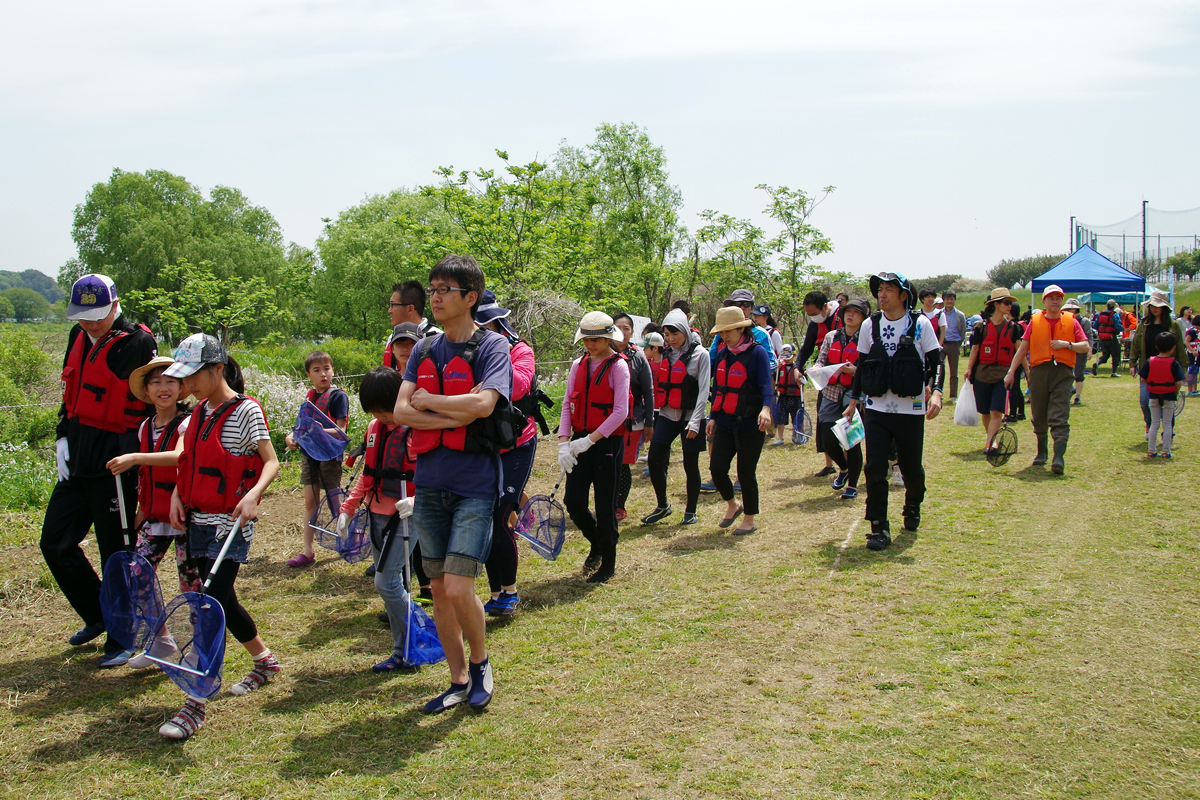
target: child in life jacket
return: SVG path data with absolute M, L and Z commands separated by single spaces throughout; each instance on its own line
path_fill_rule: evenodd
M 245 695 L 270 682 L 281 670 L 279 661 L 261 639 L 255 622 L 239 601 L 234 587 L 239 568 L 248 561 L 261 495 L 279 473 L 279 463 L 271 441 L 265 415 L 257 401 L 243 394 L 244 384 L 239 366 L 214 336 L 196 333 L 183 341 L 173 354 L 175 362 L 163 375 L 182 379 L 185 390 L 199 400 L 191 415 L 178 465 L 177 484 L 171 499 L 170 522 L 175 529 L 187 531 L 190 551 L 197 564 L 200 580 L 206 579 L 236 520 L 242 523 L 209 587 L 208 595 L 220 602 L 225 614 L 227 630 L 243 645 L 253 661 L 253 668 L 243 680 L 229 688 L 232 695 Z M 158 730 L 162 736 L 173 739 L 187 739 L 204 724 L 206 700 L 189 696 L 181 710 Z
M 594 310 L 583 317 L 574 337 L 575 344 L 582 342 L 587 353 L 572 364 L 560 419 L 558 460 L 560 467 L 568 473 L 564 501 L 567 513 L 592 545 L 583 567 L 590 583 L 607 582 L 615 573 L 615 550 L 618 534 L 616 507 L 618 471 L 622 464 L 625 444 L 624 424 L 631 410 L 630 372 L 626 359 L 612 348 L 611 342 L 620 335 L 610 315 Z M 594 490 L 595 514 L 589 509 L 589 494 Z
M 340 458 L 326 461 L 319 461 L 305 453 L 289 431 L 284 442 L 289 450 L 301 449 L 301 483 L 305 496 L 305 510 L 301 525 L 303 533 L 303 550 L 286 563 L 292 568 L 302 568 L 315 564 L 314 549 L 314 530 L 309 523 L 320 503 L 322 493 L 340 486 L 342 477 L 342 463 Z M 341 389 L 333 386 L 334 368 L 331 356 L 323 351 L 313 351 L 305 358 L 305 372 L 312 385 L 307 394 L 306 400 L 312 403 L 344 432 L 348 428 L 349 402 L 346 393 Z
M 364 376 L 359 393 L 360 404 L 373 418 L 367 429 L 367 443 L 363 470 L 341 508 L 337 524 L 339 535 L 346 535 L 351 517 L 366 497 L 368 503 L 375 586 L 384 604 L 393 638 L 393 653 L 371 669 L 378 673 L 395 671 L 412 672 L 417 668 L 404 659 L 410 588 L 405 584 L 405 567 L 412 559 L 417 540 L 413 531 L 405 544 L 400 527 L 412 513 L 416 456 L 410 449 L 411 428 L 395 424 L 393 413 L 403 380 L 400 373 L 388 367 L 377 367 Z
M 129 377 L 130 392 L 141 401 L 151 403 L 155 408 L 155 415 L 146 419 L 138 428 L 139 451 L 114 458 L 106 466 L 116 475 L 138 466 L 138 508 L 134 521 L 137 532 L 136 552 L 148 560 L 156 569 L 169 549 L 174 545 L 180 592 L 196 591 L 200 584 L 196 565 L 188 553 L 187 534 L 172 528 L 169 521 L 171 497 L 176 485 L 176 468 L 190 417 L 188 404 L 180 402 L 181 380 L 162 374 L 174 361 L 167 357 L 157 357 L 134 372 Z M 161 631 L 149 650 L 154 656 L 165 658 L 175 653 L 175 642 Z M 129 658 L 128 666 L 137 669 L 155 666 L 144 652 Z
M 1188 352 L 1188 365 L 1186 370 L 1187 392 L 1189 396 L 1200 394 L 1197 390 L 1197 384 L 1200 377 L 1200 329 L 1196 323 L 1200 320 L 1200 316 L 1190 321 L 1185 333 L 1185 341 Z
M 776 430 L 776 438 L 772 443 L 773 447 L 784 445 L 784 432 L 789 420 L 793 419 L 796 413 L 800 409 L 802 400 L 802 387 L 796 366 L 796 354 L 794 346 L 789 343 L 781 345 L 780 360 L 775 379 L 776 399 L 778 411 Z
M 1145 361 L 1138 371 L 1140 380 L 1148 386 L 1151 419 L 1148 440 L 1147 458 L 1160 457 L 1168 459 L 1172 457 L 1173 422 L 1179 388 L 1185 377 L 1183 369 L 1175 358 L 1176 340 L 1174 334 L 1164 330 L 1155 337 L 1156 355 Z M 1160 427 L 1162 432 L 1161 448 L 1156 451 L 1156 443 Z

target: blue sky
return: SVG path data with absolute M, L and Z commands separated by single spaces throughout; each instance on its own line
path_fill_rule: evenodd
M 56 271 L 75 252 L 69 235 L 73 206 L 113 170 L 166 169 L 203 188 L 233 185 L 277 216 L 287 238 L 311 247 L 326 218 L 370 195 L 434 180 L 433 168 L 495 166 L 494 149 L 506 149 L 516 162 L 550 155 L 562 140 L 585 145 L 600 122 L 636 122 L 666 151 L 672 178 L 683 193 L 687 225 L 706 207 L 757 219 L 766 203 L 757 183 L 806 188 L 838 187 L 813 218 L 835 243 L 823 265 L 863 275 L 884 265 L 921 277 L 950 271 L 980 278 L 1000 258 L 1066 251 L 1070 215 L 1099 225 L 1133 216 L 1145 196 L 1156 209 L 1199 207 L 1200 2 L 883 2 L 632 2 L 461 1 L 425 2 L 218 0 L 200 5 L 139 2 L 7 4 L 0 17 L 0 232 L 6 245 L 0 269 Z

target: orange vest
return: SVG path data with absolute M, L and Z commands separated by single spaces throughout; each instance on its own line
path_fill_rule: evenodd
M 1072 349 L 1052 350 L 1049 343 L 1055 338 L 1071 342 L 1075 341 L 1074 329 L 1075 317 L 1071 312 L 1063 312 L 1059 319 L 1052 321 L 1047 319 L 1041 310 L 1031 317 L 1031 332 L 1029 342 L 1029 355 L 1031 366 L 1035 367 L 1042 363 L 1052 360 L 1056 363 L 1074 367 L 1077 355 Z

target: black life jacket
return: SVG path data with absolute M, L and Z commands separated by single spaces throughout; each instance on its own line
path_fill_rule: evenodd
M 925 379 L 924 360 L 915 345 L 915 336 L 921 317 L 920 312 L 908 311 L 909 326 L 905 334 L 900 337 L 895 354 L 888 356 L 881 339 L 881 325 L 882 311 L 872 314 L 871 319 L 873 337 L 871 349 L 864 355 L 860 355 L 858 369 L 861 374 L 860 387 L 865 396 L 882 397 L 890 391 L 900 397 L 924 397 Z

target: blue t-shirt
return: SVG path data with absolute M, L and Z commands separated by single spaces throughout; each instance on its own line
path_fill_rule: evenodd
M 327 392 L 331 393 L 329 403 L 328 417 L 333 420 L 345 419 L 349 417 L 349 401 L 346 392 L 339 388 L 335 387 L 331 387 Z M 314 402 L 321 397 L 321 393 L 314 395 Z
M 417 487 L 452 492 L 464 497 L 484 499 L 497 497 L 499 480 L 497 458 L 454 450 L 440 446 L 431 451 L 418 455 L 414 483 Z M 493 389 L 505 398 L 511 398 L 513 374 L 508 341 L 504 336 L 489 330 L 479 344 L 473 364 L 473 380 L 482 390 Z M 435 334 L 432 339 L 430 354 L 439 371 L 463 350 L 465 343 L 450 343 L 443 334 Z M 407 365 L 404 380 L 415 384 L 421 343 L 417 345 Z

